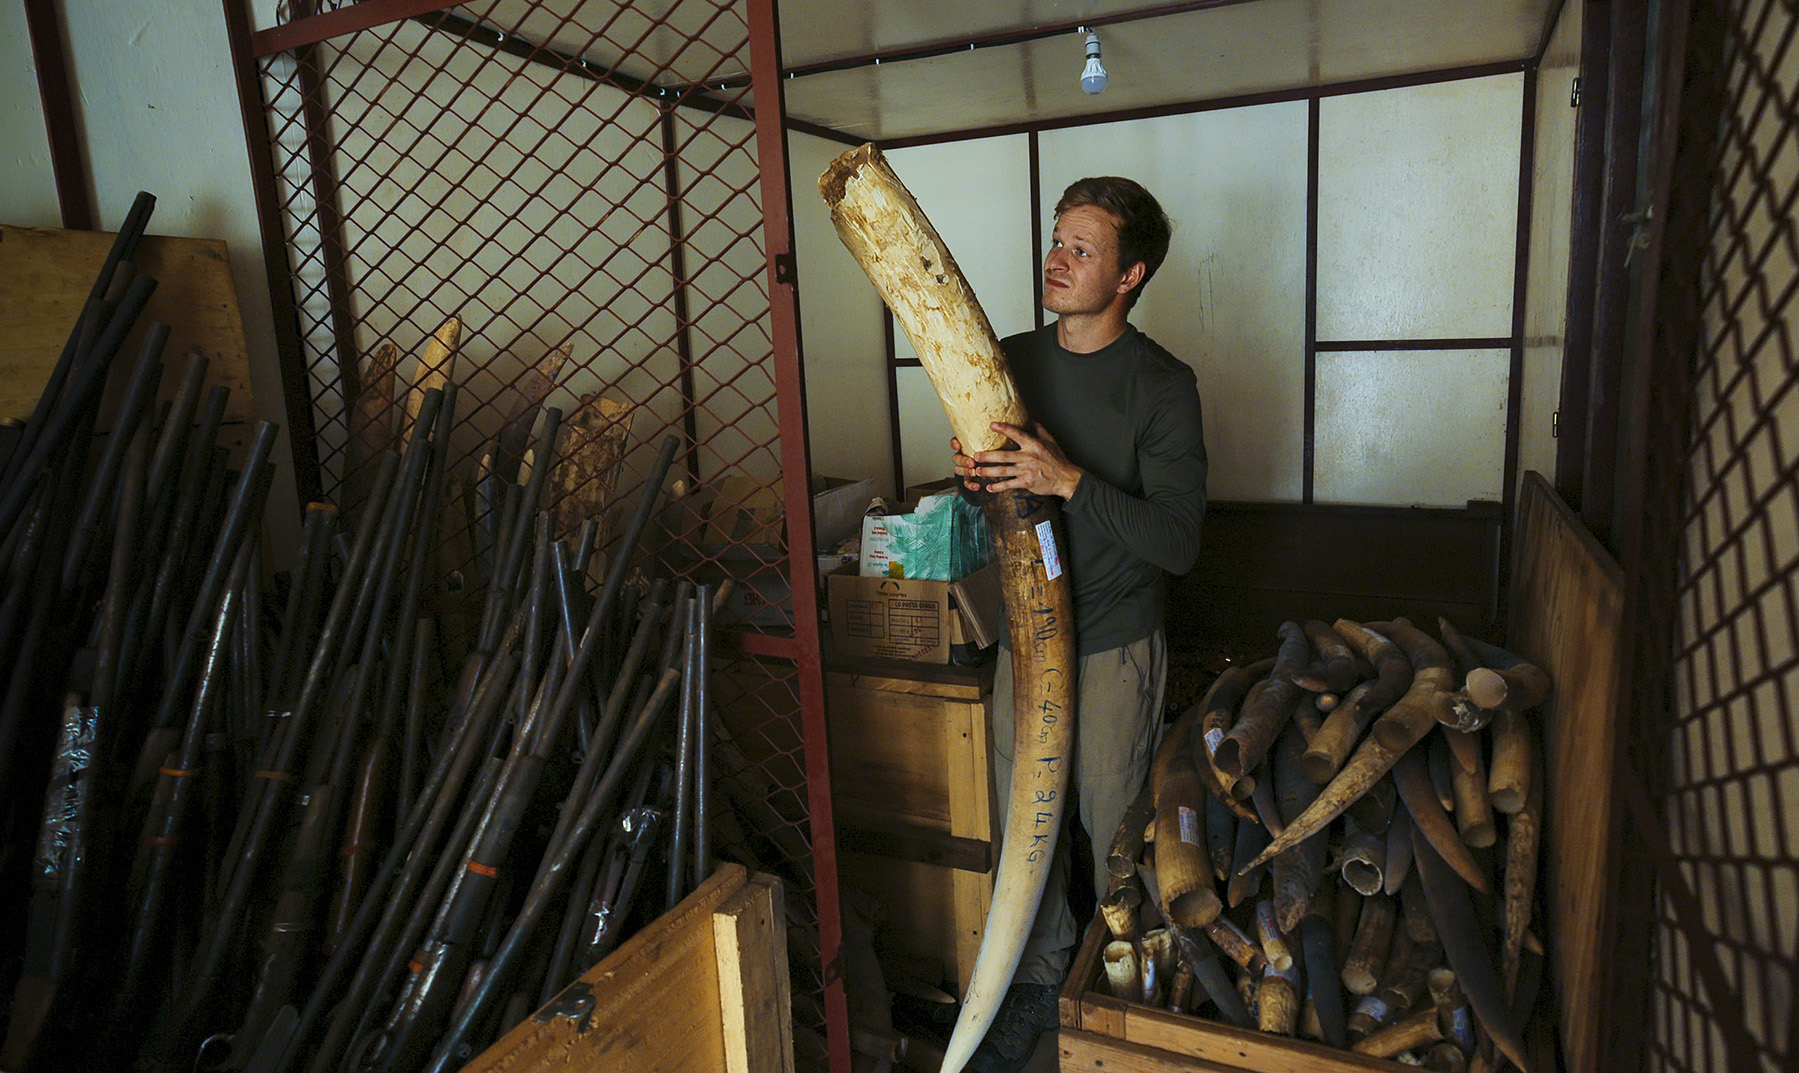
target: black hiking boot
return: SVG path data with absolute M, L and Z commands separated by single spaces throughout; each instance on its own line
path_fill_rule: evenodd
M 1016 1073 L 1032 1055 L 1042 1034 L 1058 1025 L 1057 988 L 1050 984 L 1016 983 L 1011 985 L 983 1041 L 973 1054 L 965 1068 L 973 1073 Z

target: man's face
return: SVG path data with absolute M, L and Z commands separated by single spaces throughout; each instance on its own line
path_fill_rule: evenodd
M 1043 271 L 1044 285 L 1042 308 L 1059 315 L 1100 313 L 1126 291 L 1126 271 L 1119 266 L 1119 220 L 1111 213 L 1095 205 L 1077 205 L 1066 210 L 1057 217 Z

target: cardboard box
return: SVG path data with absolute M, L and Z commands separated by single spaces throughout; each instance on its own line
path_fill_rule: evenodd
M 765 484 L 744 476 L 728 476 L 718 482 L 715 497 L 710 506 L 702 541 L 706 545 L 758 545 L 778 548 L 784 546 L 782 492 L 779 484 Z
M 713 484 L 704 484 L 665 505 L 660 514 L 665 544 L 688 545 L 709 557 L 772 562 L 786 558 L 783 488 L 779 483 L 767 484 L 741 476 L 727 476 Z M 874 478 L 856 480 L 826 476 L 814 478 L 811 486 L 815 528 L 815 551 L 829 553 L 856 531 L 874 493 Z
M 927 496 L 941 494 L 948 492 L 959 492 L 957 478 L 952 475 L 931 481 L 910 486 L 906 490 L 905 497 L 908 502 L 914 502 Z
M 896 578 L 867 578 L 839 572 L 828 577 L 828 601 L 834 644 L 841 655 L 853 658 L 892 658 L 937 663 L 949 663 L 953 629 L 960 627 L 951 605 L 947 582 L 921 581 Z
M 824 476 L 815 476 L 811 485 L 814 522 L 814 545 L 817 552 L 829 552 L 858 531 L 862 518 L 875 494 L 874 478 L 853 479 Z
M 987 606 L 963 610 L 951 592 L 956 583 L 895 578 L 867 578 L 847 570 L 827 576 L 827 598 L 834 648 L 844 658 L 884 658 L 943 664 L 987 646 L 976 642 L 977 633 L 964 619 L 966 613 L 982 622 L 979 635 L 993 635 L 992 622 L 1003 620 L 1003 610 Z

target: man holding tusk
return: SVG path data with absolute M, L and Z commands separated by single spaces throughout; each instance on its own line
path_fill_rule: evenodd
M 1073 785 L 1078 788 L 1081 821 L 1093 841 L 1096 887 L 1105 891 L 1105 852 L 1118 823 L 1144 783 L 1160 725 L 1167 662 L 1163 628 L 1164 575 L 1186 573 L 1196 559 L 1205 504 L 1206 457 L 1195 374 L 1127 321 L 1128 314 L 1167 253 L 1172 229 L 1156 198 L 1131 179 L 1098 176 L 1070 184 L 1057 205 L 1052 240 L 1043 267 L 1043 308 L 1058 316 L 1053 324 L 1003 340 L 1003 348 L 1034 429 L 994 424 L 1017 448 L 965 454 L 952 438 L 953 468 L 970 491 L 1019 489 L 1062 499 L 1066 532 L 1065 567 L 1071 576 L 1079 658 Z M 1056 994 L 1079 934 L 1067 900 L 1067 838 L 1058 849 L 1024 954 L 992 1027 L 966 1068 L 987 1073 L 1016 1070 L 1029 1058 L 1041 1033 L 1056 1025 Z M 995 789 L 1007 802 L 1012 772 L 1012 671 L 1010 658 L 1001 654 L 994 681 Z

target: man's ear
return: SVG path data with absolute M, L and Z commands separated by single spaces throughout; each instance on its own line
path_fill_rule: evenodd
M 1146 271 L 1146 264 L 1140 260 L 1126 270 L 1117 288 L 1117 294 L 1126 294 L 1140 283 Z

